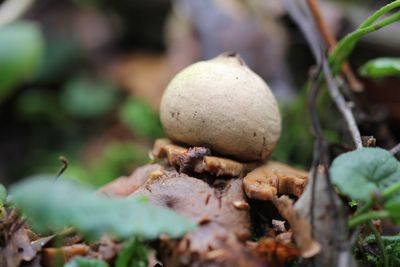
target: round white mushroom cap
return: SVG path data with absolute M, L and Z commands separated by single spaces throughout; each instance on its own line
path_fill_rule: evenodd
M 162 124 L 168 137 L 174 141 L 194 146 L 205 146 L 211 149 L 215 153 L 235 158 L 244 161 L 263 160 L 269 156 L 278 142 L 281 132 L 281 118 L 276 100 L 267 84 L 258 75 L 248 68 L 240 56 L 234 53 L 225 53 L 213 59 L 196 63 L 184 69 L 175 76 L 166 88 L 161 101 L 160 114 Z

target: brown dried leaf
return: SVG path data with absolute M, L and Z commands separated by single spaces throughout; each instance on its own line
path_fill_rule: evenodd
M 37 252 L 41 251 L 43 247 L 55 237 L 55 235 L 51 235 L 49 236 L 40 238 L 35 240 L 31 242 L 31 245 L 34 251 Z
M 186 148 L 176 145 L 172 144 L 172 142 L 168 139 L 157 139 L 154 144 L 154 146 L 152 152 L 153 156 L 159 158 L 166 158 L 169 164 L 173 166 L 177 166 L 179 161 L 179 155 L 180 155 L 184 154 L 187 150 Z
M 0 258 L 0 266 L 5 267 L 18 267 L 22 261 L 31 261 L 35 257 L 37 252 L 32 248 L 30 239 L 26 230 L 24 227 L 20 227 L 18 230 L 13 233 L 5 248 L 1 251 Z
M 184 215 L 196 222 L 203 225 L 215 223 L 229 229 L 229 232 L 235 234 L 241 240 L 247 239 L 250 235 L 250 228 L 249 213 L 248 209 L 238 209 L 232 204 L 235 202 L 246 202 L 242 187 L 242 183 L 241 179 L 224 180 L 217 180 L 211 185 L 204 181 L 173 170 L 163 170 L 164 174 L 151 182 L 143 185 L 131 195 L 143 195 L 148 196 L 151 202 L 159 206 L 164 206 L 172 209 L 179 213 Z
M 223 176 L 240 177 L 244 175 L 249 171 L 255 168 L 257 164 L 247 164 L 224 158 L 212 156 L 208 156 L 209 152 L 206 148 L 201 147 L 187 148 L 176 145 L 167 139 L 158 139 L 155 143 L 152 154 L 158 158 L 166 158 L 169 164 L 178 168 L 184 172 L 191 170 L 197 173 L 202 173 L 206 172 L 218 176 Z
M 243 257 L 242 261 L 249 258 L 246 253 L 242 242 L 248 239 L 251 233 L 249 210 L 237 208 L 233 203 L 244 206 L 246 202 L 241 179 L 219 180 L 210 185 L 204 181 L 176 171 L 162 170 L 163 175 L 157 175 L 155 179 L 139 188 L 133 195 L 147 195 L 151 202 L 157 205 L 167 207 L 197 222 L 199 226 L 196 230 L 187 234 L 180 240 L 174 240 L 164 236 L 160 240 L 158 250 L 165 266 L 233 266 L 239 257 Z M 251 266 L 249 265 L 234 265 L 238 266 Z
M 268 264 L 268 266 L 282 267 L 286 265 L 284 264 L 296 258 L 300 255 L 299 249 L 290 244 L 282 243 L 273 238 L 264 238 L 257 242 L 257 244 L 253 247 L 253 251 L 257 254 L 262 256 Z
M 139 188 L 149 177 L 152 172 L 158 171 L 163 167 L 158 164 L 150 164 L 152 165 L 147 165 L 137 168 L 133 173 L 133 174 L 128 177 L 121 177 L 117 179 L 102 187 L 99 191 L 107 195 L 114 196 L 119 196 L 123 197 L 131 194 Z
M 311 225 L 307 220 L 301 217 L 293 207 L 293 201 L 289 197 L 285 196 L 278 197 L 274 196 L 272 200 L 271 200 L 280 213 L 288 222 L 290 224 L 294 239 L 299 248 L 302 258 L 308 258 L 314 256 L 320 252 L 321 248 L 318 242 L 315 241 L 312 237 Z
M 292 242 L 292 237 L 293 235 L 291 231 L 289 231 L 287 232 L 281 233 L 276 236 L 275 239 L 278 242 L 285 244 L 291 244 Z
M 97 258 L 110 262 L 112 260 L 116 257 L 121 247 L 121 245 L 117 243 L 118 242 L 111 237 L 109 236 L 103 236 L 98 243 L 97 256 Z
M 296 211 L 304 218 L 313 222 L 312 229 L 312 234 L 321 246 L 321 252 L 310 260 L 313 261 L 313 266 L 337 266 L 338 264 L 344 266 L 357 266 L 352 254 L 352 249 L 348 239 L 348 230 L 342 202 L 329 182 L 327 175 L 327 169 L 322 165 L 311 171 L 309 184 L 305 191 L 295 204 Z M 311 214 L 313 217 L 311 220 Z
M 235 208 L 240 209 L 249 210 L 250 208 L 249 204 L 246 202 L 242 200 L 239 200 L 235 201 L 232 203 Z
M 244 187 L 247 197 L 262 200 L 271 200 L 278 194 L 282 194 L 300 196 L 304 189 L 307 182 L 308 173 L 304 171 L 294 168 L 282 163 L 272 161 L 271 160 L 247 174 L 244 178 Z
M 202 161 L 195 165 L 194 171 L 198 173 L 207 172 L 213 175 L 219 176 L 242 177 L 249 171 L 255 168 L 257 164 L 247 163 L 249 164 L 241 163 L 229 159 L 212 156 L 205 156 Z

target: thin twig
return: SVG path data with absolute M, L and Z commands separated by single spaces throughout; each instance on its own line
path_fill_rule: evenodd
M 288 0 L 284 0 L 285 6 L 289 14 L 295 23 L 297 24 L 304 36 L 316 61 L 317 65 L 319 65 L 321 61 L 321 55 L 320 39 L 314 32 L 312 27 L 310 27 L 308 18 L 310 14 L 307 14 L 305 10 L 297 6 L 302 3 L 300 3 L 297 1 Z
M 317 68 L 314 73 L 310 79 L 312 81 L 310 86 L 309 89 L 308 97 L 309 115 L 311 119 L 311 123 L 313 131 L 317 141 L 322 142 L 324 139 L 323 135 L 322 128 L 319 122 L 318 117 L 316 110 L 317 110 L 316 104 L 320 89 L 319 82 L 319 77 L 322 70 L 322 66 L 318 64 Z
M 323 18 L 322 18 L 318 2 L 317 0 L 307 0 L 312 14 L 314 18 L 316 24 L 321 34 L 325 41 L 328 45 L 330 50 L 336 47 L 337 43 L 333 33 Z M 355 76 L 348 63 L 349 62 L 343 62 L 341 68 L 344 75 L 345 75 L 351 89 L 355 92 L 359 92 L 363 91 L 363 86 L 358 80 Z
M 24 14 L 31 6 L 34 2 L 34 0 L 8 0 L 3 3 L 0 7 L 0 26 L 10 23 L 16 20 Z
M 57 173 L 55 177 L 55 180 L 57 180 L 65 171 L 68 167 L 69 163 L 67 159 L 65 157 L 61 156 L 60 155 L 59 159 L 63 165 L 62 166 Z
M 326 60 L 322 64 L 328 91 L 332 99 L 335 103 L 337 107 L 342 114 L 347 124 L 349 130 L 351 134 L 355 145 L 357 149 L 363 148 L 362 142 L 361 135 L 356 122 L 353 114 L 339 90 L 333 78 L 332 72 Z
M 311 188 L 310 215 L 310 222 L 311 226 L 314 226 L 314 218 L 315 220 L 314 212 L 315 196 L 316 180 L 318 169 L 318 167 L 321 163 L 321 154 L 324 152 L 323 147 L 324 139 L 321 127 L 319 123 L 318 117 L 316 113 L 316 103 L 319 91 L 318 81 L 321 71 L 321 67 L 317 67 L 319 68 L 314 72 L 313 77 L 310 78 L 312 82 L 311 83 L 308 98 L 309 114 L 311 121 L 313 132 L 316 138 L 314 145 L 313 160 L 311 170 Z
M 399 151 L 400 153 L 400 143 L 398 143 L 398 144 L 391 149 L 390 148 L 390 153 L 393 153 L 391 154 L 396 155 Z

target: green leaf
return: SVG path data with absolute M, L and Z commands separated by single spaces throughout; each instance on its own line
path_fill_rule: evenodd
M 400 266 L 400 236 L 396 235 L 394 236 L 381 236 L 386 248 L 389 260 L 389 266 Z M 365 244 L 366 242 L 369 247 L 372 244 L 376 243 L 376 237 L 372 235 L 368 235 L 364 240 Z M 374 251 L 367 251 L 367 258 L 369 255 L 373 255 Z M 374 266 L 379 266 L 376 264 L 380 261 L 378 260 Z
M 147 250 L 145 246 L 136 238 L 133 238 L 124 244 L 118 255 L 115 265 L 117 267 L 145 267 L 148 265 L 147 258 Z
M 365 77 L 377 78 L 381 78 L 391 76 L 400 76 L 400 58 L 378 58 L 369 61 L 362 66 L 359 71 L 360 74 Z
M 121 107 L 119 116 L 122 122 L 130 128 L 135 132 L 145 137 L 158 138 L 163 136 L 163 130 L 157 113 L 152 110 L 148 105 L 143 102 L 133 99 L 129 99 Z
M 72 225 L 86 237 L 91 240 L 97 239 L 106 233 L 114 235 L 120 238 L 128 238 L 134 236 L 138 236 L 148 239 L 153 239 L 163 233 L 173 237 L 179 237 L 196 226 L 186 218 L 170 210 L 152 205 L 143 197 L 114 198 L 103 195 L 71 180 L 60 178 L 55 182 L 54 176 L 40 176 L 19 183 L 13 186 L 10 191 L 11 201 L 20 208 L 36 231 L 43 233 L 49 230 L 59 230 Z
M 349 152 L 341 155 L 334 160 L 330 169 L 330 173 L 332 181 L 339 189 L 341 193 L 348 196 L 352 199 L 366 201 L 371 198 L 371 194 L 374 192 L 380 192 L 394 183 L 400 180 L 400 166 L 398 162 L 389 151 L 378 148 L 364 148 Z
M 61 104 L 69 114 L 83 119 L 100 117 L 111 111 L 114 107 L 118 98 L 117 92 L 118 93 L 112 85 L 104 81 L 100 82 L 91 80 L 89 77 L 83 76 L 76 77 L 67 83 L 61 96 Z
M 355 200 L 354 199 L 350 201 L 349 201 L 348 205 L 351 207 L 356 207 L 360 204 Z
M 113 141 L 106 145 L 103 151 L 89 166 L 90 172 L 93 176 L 91 182 L 95 185 L 102 185 L 111 181 L 116 177 L 130 172 L 133 168 L 149 162 L 148 148 L 141 144 L 130 141 L 118 142 L 120 141 Z
M 50 120 L 52 119 L 55 120 L 59 117 L 59 107 L 57 104 L 57 95 L 53 92 L 45 90 L 38 88 L 30 88 L 32 89 L 25 90 L 20 94 L 16 103 L 16 108 L 19 114 L 23 120 L 30 120 L 37 119 L 43 121 L 47 119 Z
M 86 162 L 70 162 L 69 166 L 66 172 L 66 175 L 73 177 L 82 182 L 87 183 L 96 187 L 100 186 L 112 181 L 117 177 L 131 172 L 134 168 L 145 164 L 149 162 L 148 147 L 138 142 L 129 141 L 115 141 L 107 143 L 102 151 L 93 160 Z
M 86 258 L 79 256 L 78 256 L 63 266 L 66 267 L 109 267 L 109 265 L 105 262 L 101 260 L 97 259 Z
M 0 204 L 1 204 L 0 206 L 2 206 L 2 205 L 6 199 L 7 195 L 7 191 L 5 187 L 1 184 L 0 185 Z
M 400 194 L 397 194 L 389 199 L 389 200 L 385 202 L 384 206 L 385 210 L 389 211 L 391 219 L 397 224 L 400 224 Z
M 40 30 L 36 24 L 28 22 L 19 22 L 0 27 L 0 102 L 8 96 L 16 86 L 34 74 L 39 66 L 44 49 L 44 41 Z
M 79 61 L 83 56 L 83 52 L 78 41 L 72 36 L 59 33 L 48 36 L 46 44 L 46 48 L 35 78 L 39 83 L 52 84 L 58 84 L 64 81 L 67 76 L 71 74 L 71 70 L 76 71 L 77 66 L 79 66 Z

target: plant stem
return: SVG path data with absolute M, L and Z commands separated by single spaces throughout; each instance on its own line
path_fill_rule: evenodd
M 397 145 L 393 147 L 390 151 L 393 155 L 396 155 L 399 151 L 400 153 L 400 143 L 397 144 Z
M 366 204 L 361 207 L 357 209 L 353 216 L 354 217 L 364 213 L 371 208 L 374 202 L 372 198 L 370 199 L 366 202 Z
M 375 237 L 376 242 L 380 251 L 381 257 L 381 262 L 383 262 L 383 267 L 389 267 L 388 256 L 386 248 L 384 243 L 380 234 L 376 228 L 370 220 L 367 224 L 368 227 L 372 232 Z
M 400 7 L 400 0 L 397 0 L 384 6 L 375 12 L 364 21 L 359 27 L 360 28 L 366 27 L 371 25 L 374 22 L 380 17 L 384 15 L 386 13 L 398 7 Z
M 355 119 L 350 107 L 347 105 L 346 101 L 335 82 L 334 82 L 332 70 L 331 70 L 327 61 L 323 61 L 322 64 L 326 82 L 328 91 L 332 99 L 335 103 L 337 107 L 346 121 L 350 132 L 353 138 L 354 143 L 357 149 L 363 148 L 362 142 L 361 135 L 359 130 Z
M 360 224 L 367 221 L 375 219 L 382 219 L 390 217 L 390 213 L 388 211 L 384 210 L 379 210 L 381 211 L 372 211 L 358 215 L 359 216 L 354 216 L 349 220 L 348 227 L 351 229 Z
M 10 1 L 5 1 L 1 4 L 0 11 L 0 26 L 2 26 L 10 23 L 17 20 L 19 18 L 34 4 L 34 0 L 8 0 Z
M 362 28 L 358 28 L 357 30 L 349 34 L 341 40 L 332 52 L 329 57 L 329 63 L 331 64 L 333 73 L 336 74 L 340 68 L 341 65 L 345 59 L 346 59 L 353 49 L 357 41 L 363 36 L 374 31 L 376 31 L 381 28 L 400 20 L 400 12 L 398 12 L 374 24 Z
M 384 190 L 382 195 L 385 200 L 391 196 L 395 193 L 398 193 L 396 192 L 400 191 L 400 182 L 398 182 L 394 184 Z

